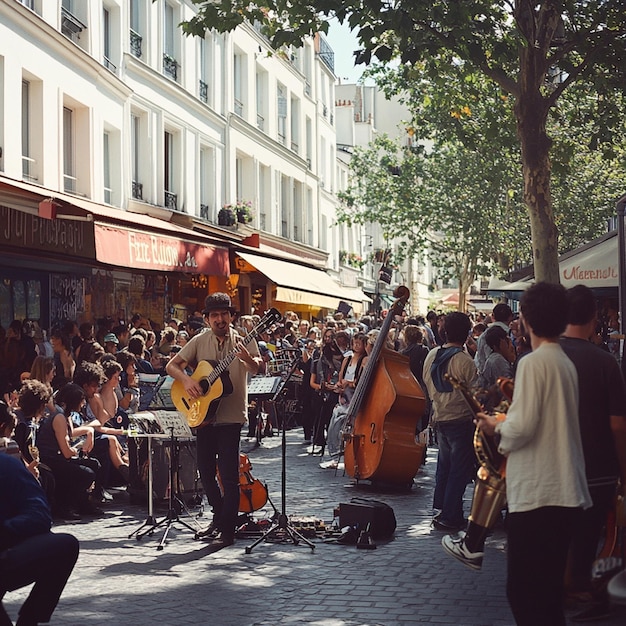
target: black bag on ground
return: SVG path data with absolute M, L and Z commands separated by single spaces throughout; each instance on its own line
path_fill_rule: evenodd
M 396 528 L 396 520 L 394 512 L 390 506 L 383 502 L 371 499 L 355 497 L 351 499 L 350 503 L 340 503 L 339 508 L 339 524 L 341 528 L 348 526 L 355 526 L 359 532 L 367 529 L 369 523 L 369 531 L 372 538 L 377 540 L 390 538 L 393 534 Z

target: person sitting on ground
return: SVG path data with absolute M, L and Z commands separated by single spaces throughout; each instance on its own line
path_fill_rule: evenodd
M 18 459 L 6 454 L 0 454 L 0 552 L 0 599 L 7 593 L 35 583 L 20 609 L 16 626 L 36 626 L 41 623 L 48 623 L 57 605 L 78 558 L 79 544 L 76 538 L 70 534 L 50 532 L 52 522 L 48 505 L 41 487 Z M 0 622 L 7 625 L 12 623 L 4 608 L 0 602 Z
M 93 454 L 98 460 L 102 467 L 101 477 L 102 481 L 97 484 L 99 495 L 102 499 L 108 498 L 104 492 L 104 487 L 109 486 L 111 478 L 111 467 L 118 470 L 127 480 L 128 476 L 128 463 L 121 445 L 117 437 L 124 434 L 122 429 L 106 426 L 111 417 L 105 409 L 99 392 L 101 385 L 104 381 L 104 372 L 102 366 L 98 363 L 91 363 L 85 362 L 75 373 L 74 382 L 80 386 L 85 393 L 87 402 L 82 416 L 83 423 L 94 428 L 96 434 Z
M 100 470 L 100 463 L 94 458 L 87 458 L 94 446 L 94 432 L 92 427 L 82 426 L 73 433 L 72 414 L 78 414 L 85 402 L 85 392 L 75 383 L 68 383 L 58 393 L 56 399 L 56 411 L 41 420 L 38 436 L 38 446 L 42 462 L 51 469 L 56 482 L 55 503 L 53 510 L 53 517 L 68 520 L 80 519 L 80 515 L 98 516 L 104 514 L 90 499 L 90 492 Z M 85 433 L 79 444 L 73 444 L 72 439 L 79 433 Z

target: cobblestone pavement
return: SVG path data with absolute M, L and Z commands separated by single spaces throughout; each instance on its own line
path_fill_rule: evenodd
M 393 540 L 378 545 L 376 550 L 363 550 L 314 539 L 314 552 L 304 544 L 262 542 L 247 555 L 244 550 L 253 540 L 240 539 L 232 546 L 217 550 L 208 543 L 193 540 L 193 534 L 175 522 L 162 552 L 156 549 L 163 533 L 161 529 L 139 541 L 128 537 L 146 518 L 146 508 L 129 503 L 128 493 L 117 490 L 102 519 L 58 525 L 56 530 L 73 532 L 81 541 L 81 556 L 51 622 L 52 626 L 126 625 L 139 626 L 166 625 L 265 626 L 310 624 L 328 626 L 353 626 L 442 624 L 495 626 L 514 624 L 505 596 L 505 537 L 499 530 L 488 541 L 483 569 L 479 572 L 471 571 L 444 554 L 440 546 L 441 533 L 430 528 L 430 517 L 436 450 L 429 449 L 428 459 L 410 491 L 383 491 L 365 483 L 356 486 L 349 477 L 319 467 L 319 457 L 307 455 L 300 428 L 287 432 L 287 514 L 295 518 L 311 517 L 331 523 L 334 508 L 356 496 L 383 500 L 393 507 L 398 525 Z M 253 476 L 267 483 L 273 503 L 281 509 L 281 458 L 280 437 L 265 438 L 261 446 L 249 451 Z M 5 595 L 4 605 L 14 619 L 27 589 Z M 626 608 L 619 607 L 611 619 L 599 623 L 612 626 L 626 623 Z M 197 519 L 197 507 L 192 518 L 181 518 L 204 527 L 210 519 L 208 513 Z M 163 519 L 167 508 L 162 502 L 154 509 L 157 519 Z M 271 507 L 254 515 L 259 519 L 271 515 Z M 465 493 L 469 510 L 471 488 Z M 242 440 L 242 450 L 250 445 Z

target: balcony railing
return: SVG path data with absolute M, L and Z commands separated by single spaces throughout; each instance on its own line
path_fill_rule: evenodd
M 235 98 L 234 101 L 234 110 L 235 114 L 241 117 L 243 117 L 243 102 Z
M 177 204 L 177 194 L 172 193 L 166 190 L 164 193 L 165 207 L 173 211 L 178 211 Z
M 130 50 L 133 55 L 138 58 L 141 58 L 142 54 L 142 36 L 138 34 L 138 33 L 131 29 L 130 32 Z
M 319 41 L 319 57 L 327 66 L 330 70 L 334 72 L 334 53 L 332 48 L 324 38 L 320 36 Z
M 300 152 L 299 151 L 299 144 L 296 142 L 295 141 L 291 141 L 291 150 L 296 153 Z
M 209 221 L 210 210 L 209 205 L 205 204 L 201 204 L 200 207 L 200 217 L 205 220 Z
M 134 199 L 143 200 L 143 184 L 136 181 L 132 181 L 132 196 Z
M 113 64 L 111 60 L 105 56 L 103 58 L 103 63 L 106 68 L 112 72 L 115 73 L 117 69 L 115 64 Z
M 76 177 L 69 175 L 64 175 L 64 191 L 70 193 L 75 193 L 77 188 L 76 184 L 77 180 Z
M 35 172 L 36 165 L 36 161 L 32 158 L 26 156 L 22 156 L 22 174 L 23 180 L 30 181 L 37 181 L 37 176 Z
M 208 85 L 203 80 L 199 80 L 199 97 L 203 102 L 207 103 L 208 101 Z
M 163 54 L 163 73 L 171 78 L 176 81 L 178 73 L 178 65 L 177 61 L 167 54 Z
M 61 7 L 61 32 L 66 36 L 76 42 L 80 37 L 80 33 L 87 28 L 80 20 L 64 7 Z

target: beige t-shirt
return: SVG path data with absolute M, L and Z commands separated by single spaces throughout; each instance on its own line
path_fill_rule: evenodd
M 460 420 L 472 420 L 474 415 L 468 406 L 461 391 L 454 389 L 449 392 L 440 392 L 436 389 L 431 376 L 431 366 L 440 348 L 435 348 L 428 353 L 424 362 L 423 379 L 434 408 L 433 422 L 448 422 Z M 473 385 L 477 374 L 474 362 L 465 352 L 461 351 L 451 357 L 448 363 L 447 372 L 463 383 L 469 388 Z
M 238 423 L 243 425 L 247 416 L 247 383 L 248 371 L 245 364 L 236 356 L 229 366 L 227 372 L 233 387 L 233 394 L 222 397 L 217 408 L 215 423 L 220 424 Z M 207 329 L 196 335 L 179 351 L 178 356 L 192 366 L 203 360 L 217 362 L 227 357 L 236 345 L 236 341 L 243 338 L 231 327 L 230 333 L 221 348 L 217 338 L 211 330 Z M 255 340 L 251 340 L 246 347 L 253 357 L 259 356 L 258 346 Z

